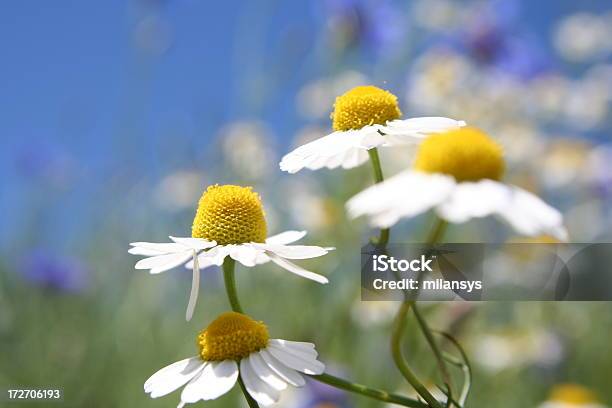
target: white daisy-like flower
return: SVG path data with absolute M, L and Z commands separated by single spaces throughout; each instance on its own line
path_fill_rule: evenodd
M 562 214 L 531 193 L 518 187 L 500 182 L 505 168 L 502 148 L 485 133 L 475 128 L 465 127 L 428 137 L 419 147 L 413 169 L 403 172 L 356 195 L 347 202 L 348 213 L 353 218 L 366 215 L 374 227 L 388 228 L 403 218 L 411 218 L 432 209 L 443 219 L 453 223 L 462 223 L 474 218 L 496 215 L 513 227 L 518 233 L 528 236 L 549 235 L 563 241 L 567 241 L 568 235 L 563 223 Z
M 164 396 L 185 385 L 177 408 L 203 400 L 210 400 L 218 398 L 231 390 L 240 377 L 249 395 L 262 406 L 269 406 L 279 400 L 281 392 L 289 385 L 300 387 L 306 383 L 301 373 L 309 375 L 321 375 L 326 367 L 317 359 L 318 355 L 314 344 L 310 343 L 271 339 L 264 323 L 256 321 L 246 315 L 234 312 L 227 312 L 216 318 L 198 337 L 199 355 L 176 362 L 156 372 L 144 383 L 144 391 L 154 398 Z
M 593 392 L 583 386 L 575 384 L 559 384 L 552 389 L 550 397 L 544 402 L 537 407 L 540 408 L 606 408 L 606 406 L 599 401 Z
M 425 117 L 400 120 L 401 115 L 396 96 L 389 92 L 374 86 L 358 86 L 336 98 L 333 112 L 331 116 L 334 132 L 328 135 L 301 146 L 284 156 L 280 163 L 280 169 L 293 174 L 305 168 L 313 170 L 324 168 L 332 169 L 339 167 L 347 169 L 356 167 L 364 163 L 369 157 L 368 150 L 381 146 L 393 146 L 417 143 L 428 135 L 465 126 L 465 122 L 442 117 Z
M 214 265 L 221 266 L 227 256 L 245 266 L 250 267 L 271 261 L 288 271 L 299 276 L 324 284 L 329 282 L 326 277 L 304 269 L 290 261 L 297 259 L 308 259 L 324 255 L 335 248 L 300 245 L 288 245 L 306 236 L 306 231 L 288 231 L 268 237 L 265 216 L 259 195 L 247 187 L 228 185 L 208 187 L 201 197 L 192 228 L 192 237 L 181 238 L 169 237 L 174 242 L 164 243 L 134 242 L 128 253 L 149 257 L 136 262 L 135 269 L 149 269 L 153 275 L 183 265 L 193 270 L 193 277 L 191 293 L 186 315 L 187 320 L 191 320 L 198 294 L 200 269 Z

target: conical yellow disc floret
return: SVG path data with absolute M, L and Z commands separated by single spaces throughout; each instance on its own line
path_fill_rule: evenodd
M 359 129 L 365 126 L 375 124 L 384 124 L 388 121 L 397 119 L 401 116 L 401 112 L 398 106 L 397 97 L 393 94 L 387 91 L 374 86 L 359 86 L 350 90 L 344 94 L 336 98 L 331 118 L 333 122 L 333 129 L 336 131 L 345 131 L 353 129 Z
M 269 334 L 267 328 L 263 322 L 256 321 L 246 315 L 234 312 L 226 312 L 217 317 L 208 327 L 199 334 L 197 342 L 200 349 L 200 357 L 206 361 L 239 360 L 267 346 L 269 338 Z
M 479 129 L 467 127 L 463 127 L 438 134 L 431 135 L 423 141 L 418 150 L 414 167 L 418 170 L 429 173 L 441 173 L 451 175 L 458 181 L 476 181 L 484 179 L 501 180 L 505 169 L 505 162 L 503 156 L 503 150 L 500 145 Z
M 220 245 L 237 244 L 252 242 L 264 242 L 267 235 L 265 216 L 259 195 L 252 191 L 251 187 L 243 187 L 231 185 L 216 185 L 208 187 L 199 200 L 199 205 L 192 225 L 192 237 L 215 241 Z
M 567 404 L 572 404 L 578 406 L 598 403 L 599 401 L 591 391 L 582 386 L 574 384 L 563 384 L 555 387 L 552 392 L 550 399 L 551 401 L 560 402 Z

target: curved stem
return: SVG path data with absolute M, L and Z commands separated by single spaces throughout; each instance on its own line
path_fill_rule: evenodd
M 416 318 L 418 324 L 426 339 L 426 340 L 433 352 L 444 381 L 449 388 L 451 385 L 451 378 L 441 352 L 430 328 L 420 312 L 416 303 L 416 301 L 412 306 L 413 312 Z M 432 246 L 441 240 L 448 226 L 448 222 L 438 217 L 436 217 L 434 226 L 428 237 L 426 242 L 428 246 Z
M 444 359 L 436 341 L 426 321 L 422 315 L 418 307 L 416 301 L 412 305 L 412 309 L 415 316 L 418 324 L 435 356 L 437 361 L 438 367 L 442 375 L 443 380 L 450 389 L 451 385 L 451 377 L 446 365 Z
M 258 404 L 257 403 L 251 396 L 246 389 L 246 388 L 240 375 L 238 378 L 238 382 L 247 402 L 248 406 L 251 408 L 259 408 Z
M 437 408 L 441 408 L 435 399 L 412 372 L 406 363 L 401 352 L 401 340 L 405 323 L 405 317 L 413 302 L 407 300 L 402 305 L 397 317 L 394 331 L 392 337 L 392 352 L 394 360 L 399 369 L 407 380 L 424 399 L 428 402 L 430 406 Z M 373 148 L 368 151 L 374 174 L 374 180 L 376 184 L 383 182 L 384 178 L 380 162 L 380 159 L 377 148 Z M 389 242 L 390 231 L 387 227 L 386 229 L 381 229 L 376 243 L 380 249 L 384 250 Z
M 359 384 L 351 382 L 347 380 L 324 373 L 320 375 L 312 375 L 311 378 L 334 387 L 359 394 L 381 401 L 408 407 L 419 408 L 427 408 L 427 405 L 417 400 L 369 387 Z
M 224 261 L 223 266 L 224 280 L 226 291 L 232 310 L 239 313 L 244 313 L 242 308 L 239 302 L 236 287 L 234 272 L 235 265 L 235 261 L 228 257 Z
M 405 378 L 426 401 L 433 407 L 440 408 L 440 404 L 415 376 L 410 369 L 403 356 L 401 348 L 401 342 L 406 322 L 405 322 L 408 311 L 412 308 L 417 319 L 418 324 L 434 354 L 438 365 L 441 371 L 444 380 L 450 387 L 450 376 L 447 369 L 438 346 L 426 322 L 418 310 L 416 305 L 416 301 L 407 296 L 401 307 L 395 319 L 393 332 L 391 342 L 391 347 L 393 358 L 398 368 Z M 448 223 L 438 217 L 435 225 L 427 240 L 427 246 L 433 245 L 441 239 L 446 229 Z M 420 282 L 421 276 L 418 277 Z
M 394 362 L 402 374 L 405 378 L 424 400 L 428 403 L 430 407 L 437 408 L 443 408 L 435 398 L 419 380 L 409 367 L 404 358 L 401 348 L 401 344 L 406 324 L 406 316 L 414 302 L 415 301 L 404 301 L 401 306 L 395 319 L 391 340 L 391 350 Z

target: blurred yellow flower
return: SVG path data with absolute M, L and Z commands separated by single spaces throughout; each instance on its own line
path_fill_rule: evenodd
M 539 408 L 607 408 L 601 404 L 593 392 L 586 387 L 576 384 L 558 384 L 551 391 L 549 399 L 539 406 Z
M 368 216 L 373 227 L 389 228 L 403 218 L 411 218 L 432 209 L 444 220 L 454 223 L 462 223 L 474 218 L 496 215 L 508 223 L 519 233 L 527 236 L 550 235 L 560 240 L 568 240 L 561 213 L 545 203 L 532 193 L 517 187 L 499 182 L 505 166 L 501 147 L 483 132 L 466 126 L 439 135 L 432 135 L 421 144 L 417 153 L 414 169 L 405 171 L 358 194 L 348 201 L 346 206 L 350 217 Z

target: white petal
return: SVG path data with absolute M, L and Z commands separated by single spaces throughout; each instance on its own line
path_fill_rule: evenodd
M 206 254 L 202 252 L 197 256 L 200 269 L 201 270 L 210 267 L 214 265 L 211 258 L 207 256 L 206 255 Z M 193 259 L 184 264 L 187 269 L 193 269 L 193 263 L 194 265 Z
M 304 385 L 305 381 L 303 377 L 296 371 L 290 368 L 283 364 L 277 359 L 269 353 L 266 349 L 263 349 L 258 353 L 269 367 L 281 378 L 286 382 L 296 387 L 300 387 Z
M 269 339 L 269 347 L 273 347 L 282 349 L 292 353 L 301 354 L 307 357 L 313 358 L 317 359 L 318 353 L 315 348 L 314 344 L 310 343 L 296 342 L 279 339 Z
M 228 256 L 233 246 L 234 245 L 218 245 L 207 251 L 201 253 L 200 256 L 208 258 L 208 262 L 209 262 L 213 265 L 220 266 L 222 265 L 226 256 Z
M 315 170 L 325 167 L 332 169 L 337 167 L 350 168 L 355 167 L 366 161 L 368 156 L 366 150 L 384 143 L 384 138 L 378 132 L 378 127 L 374 126 L 368 126 L 358 130 L 352 130 L 344 132 L 336 132 L 301 146 L 284 156 L 280 163 L 281 170 L 291 173 L 295 173 L 304 168 Z
M 369 159 L 368 151 L 360 148 L 357 148 L 348 150 L 344 154 L 339 161 L 340 165 L 343 169 L 349 169 L 357 167 L 363 164 Z M 332 167 L 328 164 L 327 168 L 336 168 L 337 166 Z
M 466 122 L 443 117 L 422 117 L 403 120 L 396 120 L 388 122 L 386 126 L 380 130 L 385 134 L 386 141 L 384 146 L 404 145 L 418 143 L 424 138 L 431 134 L 438 133 L 458 128 L 466 125 Z
M 207 249 L 213 247 L 217 245 L 215 241 L 210 241 L 203 239 L 199 238 L 185 237 L 176 237 L 170 236 L 170 239 L 177 243 L 185 246 L 191 249 L 200 250 Z
M 129 245 L 136 248 L 146 249 L 159 252 L 159 254 L 167 254 L 181 252 L 185 251 L 186 248 L 182 245 L 175 243 L 161 243 L 139 242 L 134 242 Z
M 563 225 L 563 218 L 560 212 L 553 208 L 531 193 L 514 186 L 510 186 L 491 180 L 483 180 L 478 182 L 469 182 L 459 183 L 447 201 L 439 206 L 437 210 L 441 217 L 451 222 L 460 223 L 476 218 L 484 217 L 490 215 L 498 215 L 519 233 L 528 236 L 535 236 L 543 234 L 547 234 L 563 241 L 567 240 L 567 232 Z
M 257 243 L 253 243 L 252 245 L 267 252 L 271 252 L 283 258 L 290 259 L 307 259 L 319 257 L 325 255 L 329 252 L 329 248 L 325 248 L 316 246 L 288 245 L 261 244 Z
M 300 267 L 285 259 L 280 257 L 274 253 L 268 252 L 268 255 L 272 261 L 286 270 L 299 276 L 315 281 L 319 283 L 325 284 L 329 282 L 327 278 L 321 275 L 306 270 Z
M 297 241 L 304 237 L 307 233 L 307 231 L 298 231 L 290 230 L 268 237 L 265 242 L 269 244 L 284 245 L 292 243 Z
M 193 261 L 192 283 L 188 305 L 186 311 L 186 320 L 190 321 L 193 315 L 197 301 L 199 291 L 200 281 L 200 271 L 198 258 L 196 253 L 194 250 L 193 257 Z
M 266 350 L 273 356 L 286 366 L 309 375 L 318 375 L 323 373 L 325 369 L 325 365 L 317 360 L 316 357 L 308 356 L 296 353 L 287 349 L 282 349 L 278 347 L 268 347 Z
M 263 249 L 259 249 L 252 244 L 242 244 L 240 245 L 235 245 L 231 246 L 229 254 L 231 258 L 239 262 L 243 265 L 248 267 L 252 267 L 256 265 L 258 254 L 265 252 Z
M 166 254 L 166 252 L 162 252 L 158 250 L 149 248 L 136 246 L 129 249 L 128 252 L 129 253 L 133 255 L 152 256 L 162 255 Z
M 180 265 L 188 261 L 191 256 L 191 251 L 188 250 L 183 252 L 157 256 L 143 259 L 137 262 L 134 269 L 149 269 L 152 274 L 160 273 Z
M 486 217 L 494 213 L 508 204 L 511 197 L 511 191 L 506 185 L 490 180 L 484 180 L 476 182 L 465 182 L 459 183 L 444 203 L 440 204 L 437 210 L 438 214 L 443 218 L 453 223 L 462 223 L 474 218 Z
M 194 403 L 200 400 L 210 400 L 215 399 L 228 392 L 233 387 L 237 380 L 239 373 L 237 363 L 232 360 L 226 360 L 219 362 L 212 362 L 208 363 L 198 376 L 191 381 L 182 391 L 181 398 L 181 403 Z
M 287 383 L 280 378 L 265 362 L 259 353 L 251 353 L 246 359 L 250 365 L 256 375 L 262 380 L 267 383 L 272 387 L 277 390 L 281 391 L 287 388 Z
M 549 205 L 533 194 L 524 190 L 514 186 L 509 187 L 511 193 L 509 203 L 497 213 L 518 232 L 528 236 L 535 236 L 545 234 L 550 235 L 562 241 L 568 241 L 568 234 L 563 224 L 563 216 L 559 211 Z
M 240 374 L 246 388 L 249 393 L 257 402 L 263 406 L 270 406 L 279 400 L 280 396 L 279 391 L 270 386 L 270 385 L 262 380 L 256 375 L 251 366 L 246 359 L 242 359 L 240 363 Z
M 376 227 L 387 228 L 395 224 L 400 218 L 416 216 L 443 202 L 453 190 L 456 184 L 452 177 L 439 174 L 430 174 L 414 171 L 405 171 L 383 182 L 370 187 L 356 195 L 348 201 L 346 206 L 350 217 L 354 218 L 364 215 L 369 216 L 371 225 Z
M 196 376 L 206 364 L 198 357 L 192 357 L 174 363 L 161 369 L 155 373 L 145 382 L 144 387 L 145 393 L 149 393 L 152 398 L 161 397 L 177 389 Z
M 305 349 L 315 349 L 315 345 L 314 343 L 306 342 L 292 341 L 280 339 L 270 339 L 269 342 L 277 344 L 288 345 L 293 345 L 298 346 Z

